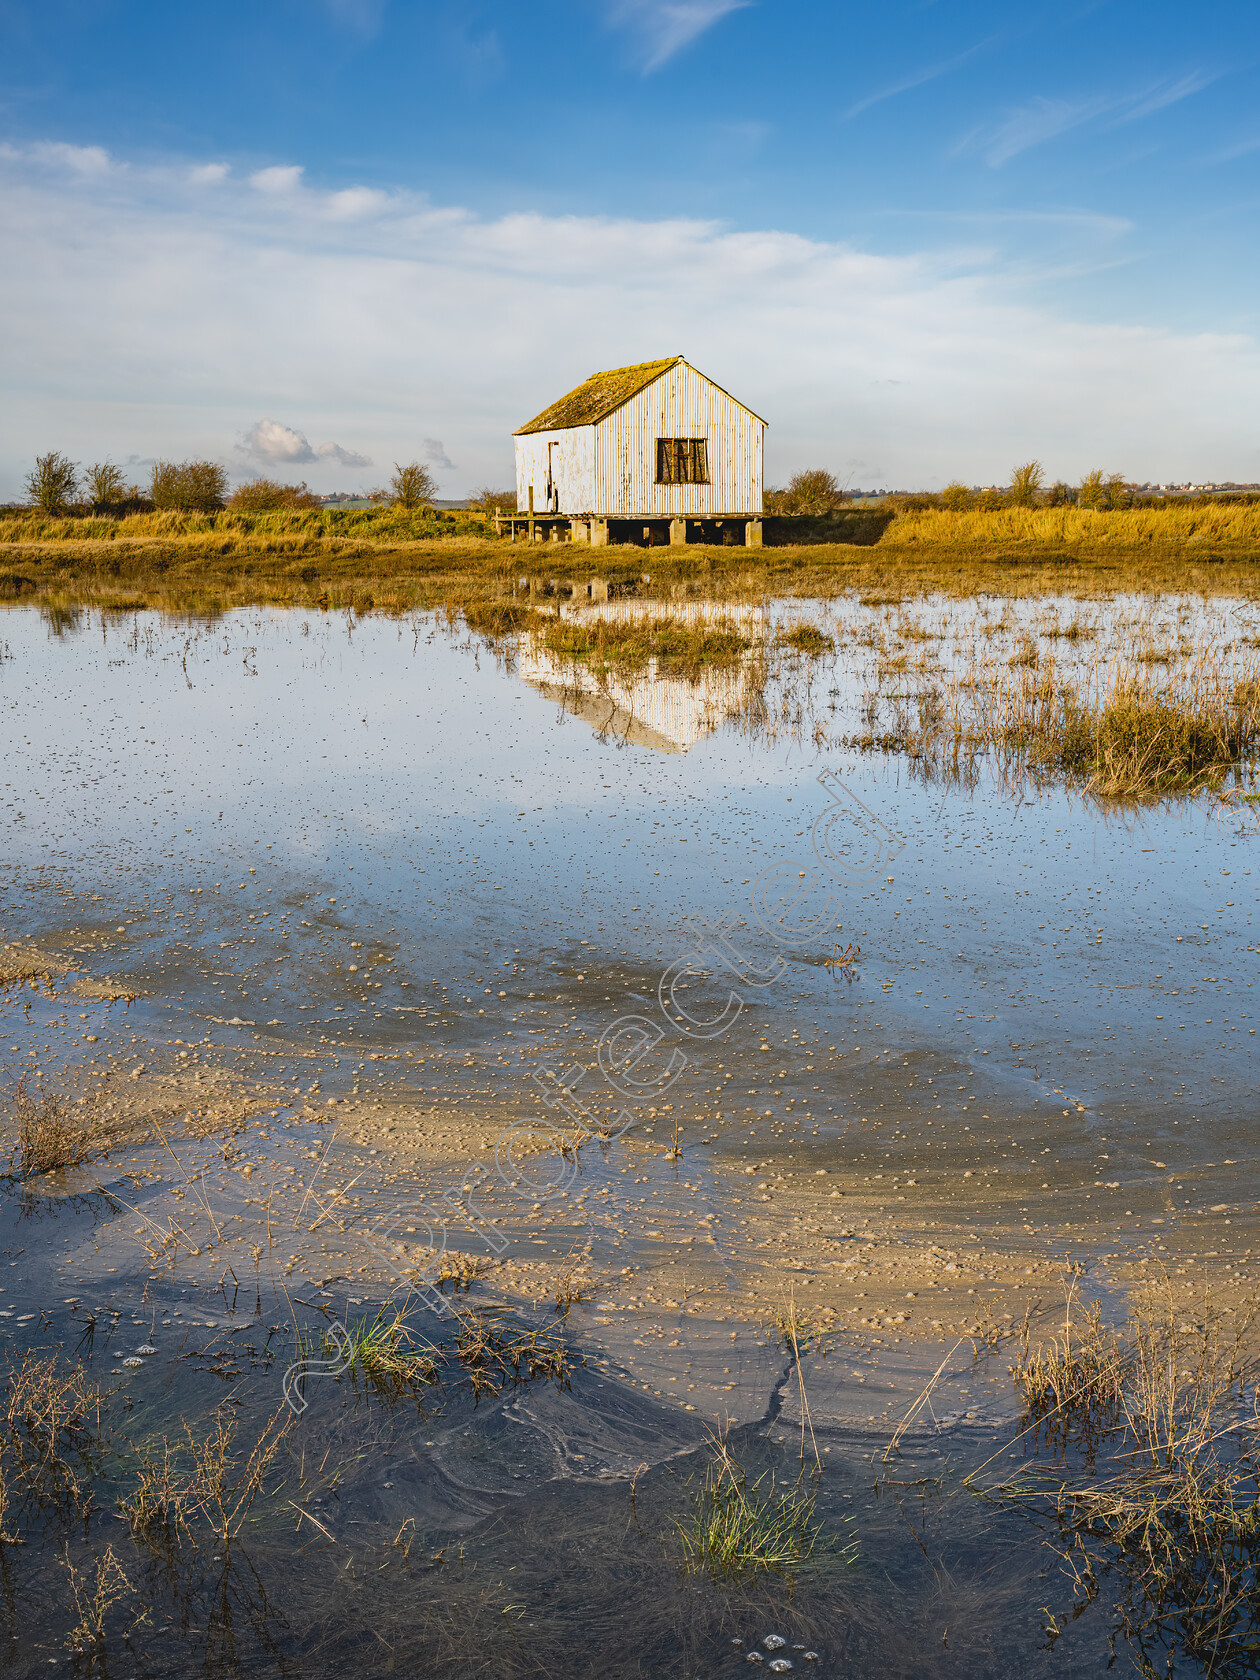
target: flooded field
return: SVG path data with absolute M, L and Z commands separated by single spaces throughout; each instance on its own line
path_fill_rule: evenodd
M 1110 1328 L 1146 1290 L 1199 1349 L 1247 1344 L 1260 1242 L 1255 1151 L 1256 811 L 1248 771 L 1190 776 L 1176 797 L 1108 800 L 996 729 L 1001 709 L 1069 685 L 1087 695 L 1134 666 L 1243 702 L 1258 636 L 1255 606 L 1226 598 L 897 600 L 550 603 L 547 618 L 492 637 L 433 613 L 398 617 L 242 608 L 215 619 L 10 609 L 1 620 L 0 967 L 8 1141 L 0 1332 L 11 1367 L 0 1507 L 6 1668 L 21 1675 L 61 1664 L 131 1675 L 221 1674 L 421 1673 L 724 1676 L 753 1666 L 839 1675 L 1088 1675 L 1176 1650 L 1179 1672 L 1250 1673 L 1244 1622 L 1203 1626 L 1136 1606 L 1126 1569 L 1089 1577 L 1057 1507 L 1015 1502 L 1000 1478 L 1048 1460 L 1010 1366 L 1093 1302 Z M 759 1545 L 778 1514 L 780 1552 L 728 1567 L 710 1542 L 739 1518 Z M 654 612 L 673 628 L 634 658 L 606 651 Z

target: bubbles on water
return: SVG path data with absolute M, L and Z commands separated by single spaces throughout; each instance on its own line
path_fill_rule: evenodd
M 770 1634 L 763 1638 L 762 1643 L 767 1650 L 774 1651 L 783 1648 L 787 1642 L 785 1638 L 776 1634 Z
M 794 1666 L 790 1659 L 784 1658 L 777 1658 L 770 1662 L 769 1666 L 770 1672 L 783 1673 L 788 1672 L 793 1670 Z
M 136 1351 L 138 1355 L 146 1356 L 155 1354 L 157 1350 L 153 1345 L 146 1343 L 138 1347 Z
M 140 1357 L 134 1356 L 129 1356 L 121 1361 L 123 1367 L 133 1368 L 141 1366 L 144 1362 Z

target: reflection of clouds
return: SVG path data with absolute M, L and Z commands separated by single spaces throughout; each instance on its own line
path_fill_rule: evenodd
M 593 619 L 629 622 L 670 619 L 694 628 L 707 624 L 734 626 L 751 644 L 741 662 L 706 668 L 694 682 L 683 675 L 661 674 L 654 658 L 638 671 L 603 670 L 549 651 L 539 638 L 527 635 L 521 639 L 518 669 L 523 679 L 597 731 L 663 752 L 683 753 L 743 710 L 761 673 L 760 654 L 766 630 L 766 614 L 762 608 L 699 602 L 657 605 L 651 613 L 640 603 L 614 602 L 559 608 L 563 618 L 588 622 Z

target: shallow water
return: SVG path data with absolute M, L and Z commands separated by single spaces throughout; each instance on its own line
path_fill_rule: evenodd
M 654 697 L 575 695 L 558 674 L 449 633 L 435 622 L 239 611 L 211 623 L 12 611 L 5 618 L 2 939 L 51 976 L 4 993 L 3 1072 L 89 1112 L 142 1112 L 162 1134 L 9 1195 L 4 1205 L 13 1280 L 0 1335 L 13 1346 L 75 1344 L 95 1307 L 90 1366 L 126 1393 L 131 1433 L 161 1431 L 233 1394 L 251 1419 L 277 1405 L 297 1326 L 368 1311 L 393 1284 L 380 1237 L 398 1208 L 442 1206 L 446 1248 L 480 1267 L 463 1301 L 502 1301 L 528 1322 L 554 1324 L 555 1279 L 578 1266 L 587 1284 L 562 1323 L 582 1367 L 566 1395 L 541 1382 L 476 1407 L 460 1385 L 444 1385 L 434 1418 L 367 1402 L 343 1379 L 318 1382 L 293 1437 L 301 1496 L 335 1501 L 331 1541 L 276 1496 L 225 1587 L 206 1547 L 193 1578 L 162 1587 L 222 1671 L 461 1663 L 473 1673 L 575 1672 L 723 1674 L 765 1630 L 817 1643 L 823 1672 L 858 1673 L 875 1657 L 893 1673 L 1102 1672 L 1107 1624 L 1101 1604 L 1048 1653 L 1038 1607 L 1055 1594 L 1040 1539 L 957 1490 L 1014 1411 L 1001 1358 L 973 1367 L 965 1339 L 936 1391 L 942 1434 L 912 1437 L 953 1468 L 912 1520 L 873 1485 L 872 1456 L 943 1355 L 984 1313 L 1056 1312 L 1064 1257 L 1088 1262 L 1094 1292 L 1164 1268 L 1191 1313 L 1206 1277 L 1231 1306 L 1250 1290 L 1257 1173 L 1250 1138 L 1256 949 L 1250 816 L 1203 800 L 1121 815 L 1054 789 L 927 785 L 899 761 L 820 747 L 810 721 L 856 709 L 868 645 L 810 667 L 772 729 L 723 723 L 747 702 L 745 679 L 713 684 L 704 709 L 656 678 Z M 857 1511 L 860 1564 L 750 1594 L 680 1578 L 669 1538 L 706 1425 L 732 1419 L 750 1462 L 796 1467 L 798 1410 L 772 1317 L 789 1293 L 819 1328 L 805 1372 L 825 1463 L 821 1504 L 834 1533 Z M 530 1117 L 572 1120 L 575 1102 L 621 1136 L 585 1147 L 563 1195 L 521 1195 L 520 1172 L 493 1170 L 504 1131 Z M 12 1604 L 36 1613 L 40 1640 L 14 1639 L 10 1665 L 46 1667 L 66 1628 L 52 1528 L 14 1564 Z M 669 1030 L 658 990 L 663 970 L 717 929 L 735 952 L 718 985 L 692 965 L 672 996 L 697 1022 L 738 1006 L 716 1037 Z M 664 1034 L 610 1083 L 596 1048 L 626 1015 Z M 253 1355 L 190 1361 L 178 1329 L 248 1339 Z M 158 1624 L 136 1669 L 179 1673 L 187 1653 Z M 125 1326 L 154 1339 L 139 1369 L 113 1363 Z M 321 1453 L 346 1466 L 335 1490 L 300 1478 Z M 414 1323 L 438 1341 L 451 1323 L 418 1303 Z M 816 932 L 772 940 L 776 915 Z M 392 1541 L 409 1516 L 417 1537 L 407 1559 Z M 859 945 L 854 978 L 825 961 Z

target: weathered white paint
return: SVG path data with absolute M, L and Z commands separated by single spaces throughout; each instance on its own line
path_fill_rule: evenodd
M 517 508 L 520 513 L 528 510 L 530 488 L 534 493 L 534 509 L 538 512 L 580 513 L 594 511 L 593 457 L 595 427 L 585 426 L 550 432 L 534 433 L 516 437 L 517 491 Z
M 630 400 L 595 424 L 516 436 L 518 512 L 527 511 L 532 485 L 535 512 L 593 513 L 605 518 L 676 518 L 762 513 L 764 421 L 681 359 Z M 707 442 L 710 484 L 657 485 L 656 480 L 656 439 L 664 437 L 704 438 Z

